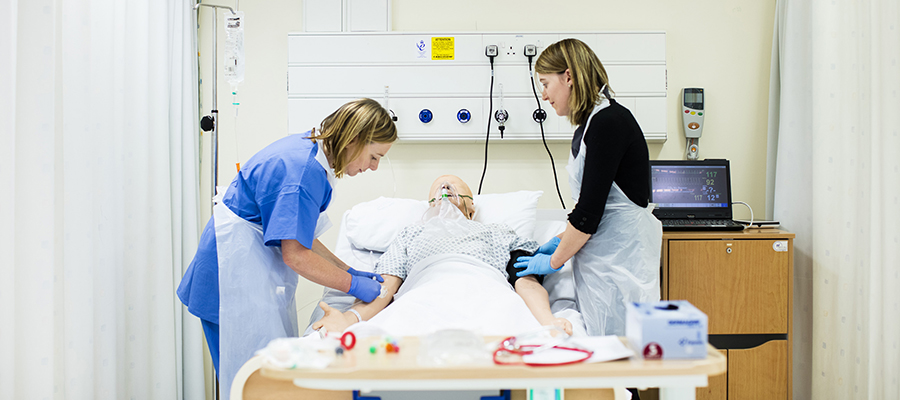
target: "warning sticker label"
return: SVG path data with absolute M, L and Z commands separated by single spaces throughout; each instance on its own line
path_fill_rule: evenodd
M 454 60 L 454 37 L 432 37 L 432 60 Z

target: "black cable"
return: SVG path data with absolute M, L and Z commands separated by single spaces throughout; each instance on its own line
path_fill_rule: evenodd
M 491 68 L 491 80 L 489 92 L 489 111 L 487 115 L 488 118 L 487 131 L 485 142 L 485 154 L 483 171 L 478 190 L 478 195 L 482 194 L 481 193 L 483 181 L 486 174 L 487 165 L 488 157 L 488 145 L 490 134 L 490 128 L 492 116 L 492 92 L 494 80 L 494 58 L 489 56 Z
M 546 142 L 544 130 L 543 125 L 543 121 L 539 122 L 541 133 L 542 141 L 545 148 L 549 156 L 551 163 L 551 167 L 557 192 L 563 209 L 566 209 L 559 187 L 557 174 L 555 168 L 555 162 L 553 158 L 552 154 Z M 541 105 L 536 92 L 533 74 L 532 73 L 531 62 L 531 58 L 529 55 L 528 60 L 529 71 L 531 78 L 531 84 L 533 91 L 537 104 L 539 110 L 542 110 Z

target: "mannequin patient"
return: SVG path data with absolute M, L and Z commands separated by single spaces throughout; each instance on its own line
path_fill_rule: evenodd
M 537 242 L 520 236 L 506 224 L 485 224 L 472 220 L 475 210 L 472 193 L 465 182 L 453 175 L 444 175 L 436 179 L 431 187 L 429 199 L 430 207 L 423 218 L 423 223 L 408 226 L 402 230 L 376 263 L 374 272 L 383 276 L 386 295 L 367 303 L 356 302 L 351 311 L 342 313 L 323 302 L 319 304 L 325 313 L 324 317 L 313 324 L 313 329 L 325 328 L 328 332 L 341 332 L 361 319 L 366 322 L 387 307 L 409 274 L 420 261 L 433 256 L 461 255 L 475 258 L 498 270 L 514 288 L 538 323 L 545 326 L 552 325 L 572 334 L 572 326 L 569 320 L 555 317 L 551 311 L 547 292 L 542 285 L 542 277 L 533 275 L 517 277 L 516 272 L 521 270 L 512 267 L 518 255 L 530 255 L 540 246 Z

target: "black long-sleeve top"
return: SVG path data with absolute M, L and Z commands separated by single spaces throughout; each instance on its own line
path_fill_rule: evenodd
M 577 229 L 583 233 L 592 234 L 596 232 L 603 215 L 608 196 L 613 182 L 619 186 L 628 198 L 638 206 L 644 207 L 648 206 L 650 195 L 650 180 L 649 151 L 641 129 L 630 111 L 611 98 L 610 105 L 599 112 L 591 118 L 588 131 L 584 133 L 584 147 L 578 150 L 586 152 L 579 200 L 567 220 Z M 577 147 L 573 142 L 573 156 Z M 573 141 L 580 139 L 577 134 Z

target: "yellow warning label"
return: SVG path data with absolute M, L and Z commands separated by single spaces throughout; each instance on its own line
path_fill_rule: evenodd
M 454 60 L 454 37 L 432 37 L 432 60 Z

